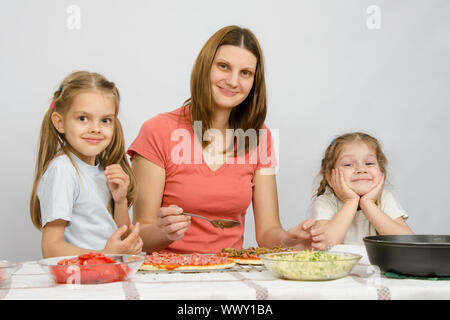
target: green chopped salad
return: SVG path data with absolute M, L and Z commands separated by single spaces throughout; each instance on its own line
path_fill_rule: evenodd
M 321 251 L 304 250 L 300 252 L 296 252 L 280 254 L 268 254 L 261 258 L 267 267 L 282 278 L 298 280 L 328 280 L 340 278 L 348 274 L 362 256 L 351 254 L 341 254 L 329 253 Z

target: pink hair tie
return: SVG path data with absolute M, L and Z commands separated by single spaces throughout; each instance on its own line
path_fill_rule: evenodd
M 55 109 L 54 103 L 53 99 L 50 105 L 50 109 Z

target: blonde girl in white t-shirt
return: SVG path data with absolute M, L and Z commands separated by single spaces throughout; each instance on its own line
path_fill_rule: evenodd
M 362 238 L 370 235 L 399 234 L 409 234 L 413 233 L 405 221 L 408 216 L 394 198 L 392 194 L 385 186 L 387 160 L 377 139 L 360 131 L 339 136 L 333 140 L 326 150 L 321 165 L 320 176 L 322 177 L 314 200 L 311 207 L 311 214 L 316 223 L 311 231 L 313 248 L 323 250 L 337 244 L 363 244 Z
M 42 253 L 44 257 L 79 255 L 94 251 L 106 253 L 140 253 L 143 243 L 139 235 L 139 224 L 131 225 L 128 210 L 135 198 L 135 179 L 125 154 L 123 133 L 118 117 L 120 97 L 116 85 L 98 73 L 79 71 L 67 76 L 54 93 L 52 102 L 44 117 L 41 127 L 40 142 L 36 166 L 36 172 L 30 202 L 30 211 L 32 223 L 42 232 Z

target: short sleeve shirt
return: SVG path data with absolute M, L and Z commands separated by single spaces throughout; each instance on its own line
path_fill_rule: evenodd
M 71 155 L 79 171 L 74 166 L 67 155 L 60 155 L 52 161 L 40 180 L 37 192 L 40 205 L 42 228 L 49 222 L 60 219 L 68 222 L 64 235 L 65 241 L 78 247 L 93 250 L 99 250 L 103 249 L 108 239 L 117 228 L 116 223 L 107 209 L 111 196 L 103 170 L 99 165 L 93 166 L 87 164 L 72 154 Z
M 329 187 L 327 187 L 325 193 L 316 198 L 313 202 L 311 208 L 311 217 L 315 220 L 331 220 L 343 206 L 343 204 Z M 366 236 L 376 235 L 377 233 L 374 227 L 367 218 L 362 210 L 358 210 L 348 230 L 343 242 L 345 244 L 363 244 L 363 238 Z M 408 215 L 396 200 L 391 192 L 385 188 L 382 192 L 378 207 L 386 214 L 394 220 L 400 217 L 407 219 Z
M 232 157 L 216 171 L 211 170 L 203 160 L 201 144 L 194 135 L 194 130 L 189 120 L 189 106 L 184 106 L 174 111 L 157 115 L 144 123 L 137 137 L 126 152 L 132 157 L 136 153 L 152 162 L 165 170 L 166 178 L 161 206 L 177 205 L 186 212 L 202 215 L 211 219 L 222 218 L 240 221 L 240 226 L 223 230 L 214 228 L 209 222 L 203 219 L 192 218 L 190 226 L 182 239 L 173 242 L 166 250 L 171 252 L 184 253 L 196 252 L 203 253 L 215 253 L 226 247 L 242 248 L 245 217 L 246 211 L 252 201 L 253 187 L 253 177 L 257 169 L 276 167 L 275 155 L 272 151 L 272 138 L 269 130 L 264 126 L 264 133 L 258 146 L 249 153 L 238 157 Z

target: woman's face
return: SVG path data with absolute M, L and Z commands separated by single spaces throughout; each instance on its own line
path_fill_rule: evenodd
M 217 51 L 211 68 L 210 77 L 211 89 L 214 102 L 218 108 L 231 108 L 235 107 L 245 100 L 252 88 L 257 64 L 257 59 L 253 53 L 246 49 L 231 45 L 222 45 Z

